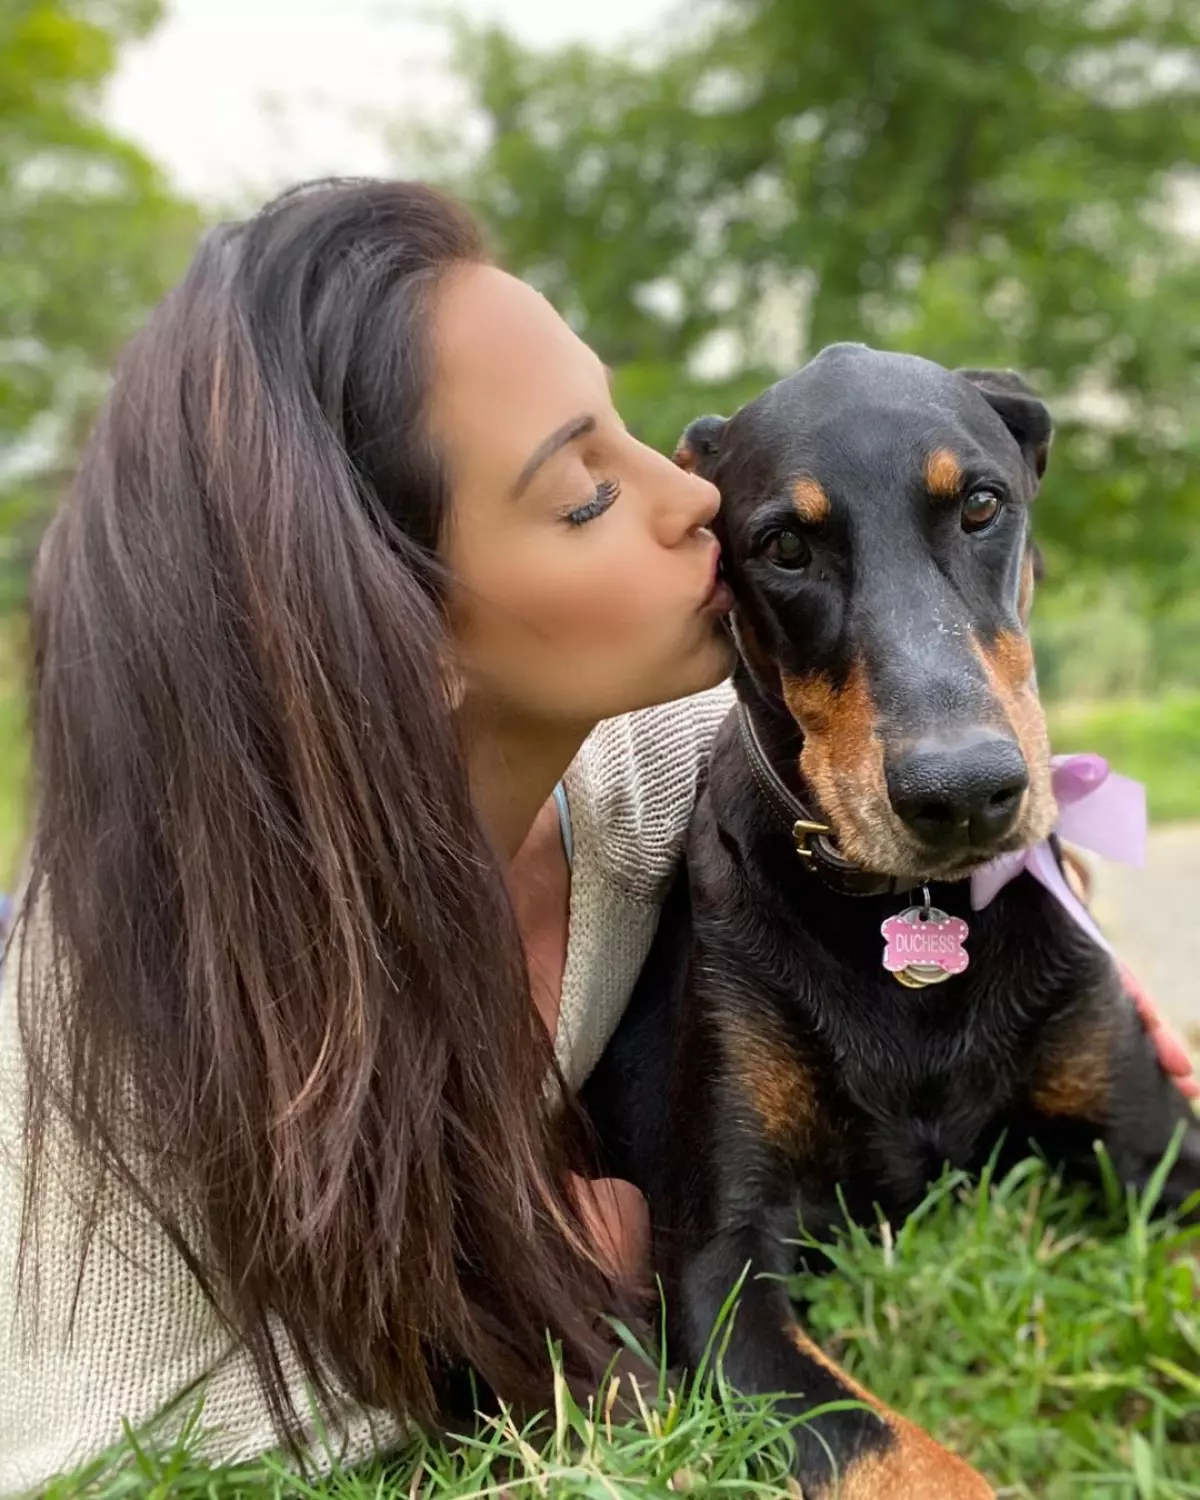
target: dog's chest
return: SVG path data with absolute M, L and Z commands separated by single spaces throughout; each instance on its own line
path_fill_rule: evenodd
M 945 1165 L 976 1169 L 991 1149 L 1012 1109 L 1017 1089 L 1019 1038 L 994 1018 L 983 1019 L 977 1002 L 953 983 L 938 992 L 905 990 L 887 976 L 871 987 L 867 1001 L 844 1026 L 828 1025 L 819 1036 L 826 1107 L 840 1164 L 838 1175 L 842 1191 L 862 1200 L 856 1210 L 870 1214 L 873 1202 L 900 1213 L 915 1207 Z M 813 1175 L 828 1182 L 822 1163 L 816 1162 Z

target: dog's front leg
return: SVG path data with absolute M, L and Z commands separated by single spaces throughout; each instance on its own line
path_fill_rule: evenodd
M 788 1268 L 778 1236 L 749 1226 L 720 1233 L 683 1262 L 678 1290 L 678 1327 L 687 1361 L 693 1367 L 703 1353 L 730 1293 L 745 1272 L 742 1292 L 728 1331 L 715 1334 L 715 1349 L 723 1349 L 723 1370 L 731 1386 L 746 1393 L 781 1395 L 782 1410 L 799 1417 L 829 1403 L 851 1401 L 862 1405 L 824 1414 L 794 1428 L 797 1456 L 795 1472 L 807 1500 L 986 1500 L 994 1494 L 987 1480 L 913 1424 L 889 1409 L 837 1367 L 802 1330 L 780 1274 Z
M 1145 1189 L 1181 1125 L 1184 1132 L 1179 1152 L 1167 1175 L 1157 1205 L 1160 1210 L 1175 1211 L 1200 1192 L 1200 1121 L 1159 1061 L 1154 1045 L 1138 1018 L 1134 1000 L 1119 990 L 1115 980 L 1096 993 L 1081 998 L 1046 1032 L 1039 1048 L 1030 1089 L 1038 1139 L 1053 1154 L 1073 1158 L 1093 1171 L 1092 1141 L 1102 1141 L 1120 1178 L 1139 1192 Z

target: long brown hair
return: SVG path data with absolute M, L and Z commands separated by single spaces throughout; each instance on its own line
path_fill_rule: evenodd
M 436 551 L 448 497 L 427 427 L 430 295 L 449 269 L 484 256 L 475 225 L 460 207 L 419 184 L 346 181 L 311 185 L 208 237 L 186 278 L 127 350 L 73 490 L 44 541 L 33 588 L 36 814 L 25 914 L 47 938 L 22 948 L 21 1029 L 29 1060 L 25 1245 L 34 1229 L 50 1120 L 63 1114 L 96 1179 L 117 1177 L 149 1206 L 250 1353 L 282 1433 L 298 1432 L 271 1324 L 286 1331 L 318 1396 L 341 1386 L 363 1401 L 426 1425 L 439 1418 L 439 1372 L 466 1361 L 502 1396 L 537 1402 L 549 1387 L 548 1331 L 581 1366 L 596 1355 L 595 1316 L 608 1291 L 564 1188 L 567 1146 L 547 1089 L 553 1052 L 531 1004 L 520 942 L 499 865 L 478 824 L 443 674 L 447 637 Z

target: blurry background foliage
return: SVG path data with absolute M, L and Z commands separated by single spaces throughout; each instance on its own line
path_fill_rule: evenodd
M 490 126 L 483 156 L 458 163 L 456 180 L 488 217 L 505 264 L 539 284 L 618 371 L 619 404 L 629 423 L 655 445 L 670 446 L 690 414 L 727 410 L 831 340 L 856 339 L 954 364 L 1006 365 L 1021 370 L 1050 402 L 1059 422 L 1050 472 L 1036 518 L 1049 578 L 1039 605 L 1042 681 L 1050 695 L 1146 693 L 1200 681 L 1200 245 L 1183 220 L 1200 178 L 1200 7 L 1191 0 L 933 0 L 911 7 L 888 0 L 743 0 L 717 8 L 712 25 L 678 25 L 653 57 L 598 57 L 578 48 L 547 56 L 521 49 L 500 31 L 460 35 L 459 58 Z
M 464 194 L 485 217 L 501 261 L 542 288 L 615 370 L 618 403 L 632 430 L 665 450 L 697 412 L 728 411 L 831 340 L 858 339 L 952 363 L 1017 367 L 1051 403 L 1059 427 L 1036 521 L 1048 570 L 1036 612 L 1041 681 L 1072 737 L 1094 727 L 1200 768 L 1200 24 L 1196 0 L 841 0 L 727 0 L 693 4 L 637 50 L 528 49 L 503 30 L 448 20 L 471 107 L 451 128 L 405 118 L 390 122 L 398 159 Z M 141 153 L 102 126 L 96 101 L 123 43 L 155 24 L 155 0 L 0 0 L 0 602 L 15 619 L 35 538 L 62 491 L 118 347 L 183 267 L 203 221 Z M 1200 812 L 1200 774 L 1177 785 L 1158 812 Z M 0 804 L 19 780 L 20 734 L 15 727 Z M 9 631 L 9 685 L 20 653 Z M 1110 705 L 1082 721 L 1080 703 Z
M 160 15 L 154 0 L 89 0 L 66 4 L 0 0 L 0 601 L 7 609 L 22 601 L 31 549 L 70 472 L 117 351 L 185 264 L 201 223 L 196 210 L 181 202 L 142 152 L 112 135 L 99 120 L 97 104 L 122 42 L 144 33 Z

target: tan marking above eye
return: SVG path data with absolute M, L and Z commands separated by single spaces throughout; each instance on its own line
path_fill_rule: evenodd
M 804 521 L 810 524 L 820 524 L 827 520 L 830 512 L 830 501 L 821 484 L 813 478 L 801 477 L 793 483 L 791 491 L 792 497 L 798 516 Z
M 928 458 L 925 465 L 925 482 L 929 494 L 941 498 L 956 498 L 960 494 L 964 479 L 963 469 L 958 459 L 950 449 L 941 448 L 934 451 Z

